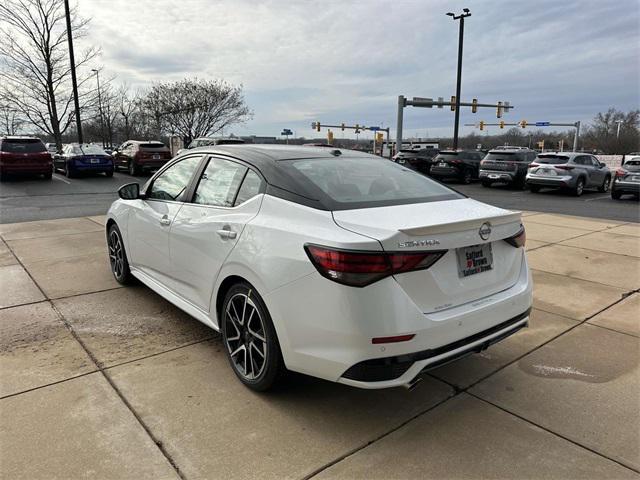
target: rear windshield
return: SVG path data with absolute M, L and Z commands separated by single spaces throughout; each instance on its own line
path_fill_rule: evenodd
M 1 151 L 15 153 L 28 153 L 43 152 L 47 151 L 47 150 L 43 142 L 38 139 L 3 139 L 1 145 Z
M 143 150 L 155 150 L 159 149 L 164 150 L 168 148 L 163 144 L 161 143 L 141 143 L 139 147 Z
M 524 161 L 524 156 L 517 152 L 491 152 L 483 159 L 485 160 L 508 161 Z
M 633 160 L 629 160 L 624 163 L 624 166 L 632 166 L 637 167 L 635 166 L 640 166 L 640 159 L 631 159 Z
M 539 155 L 535 161 L 541 164 L 564 164 L 568 162 L 569 158 L 568 156 L 558 155 Z
M 100 147 L 97 145 L 88 144 L 86 145 L 82 145 L 80 148 L 82 152 L 86 155 L 107 155 L 105 151 Z
M 460 157 L 460 153 L 458 152 L 441 152 L 435 157 L 435 161 L 442 160 L 444 161 L 449 160 L 455 159 Z
M 390 161 L 376 158 L 339 157 L 334 159 L 305 159 L 280 161 L 280 165 L 300 183 L 310 198 L 322 199 L 333 210 L 364 208 L 465 198 L 462 195 L 412 170 Z

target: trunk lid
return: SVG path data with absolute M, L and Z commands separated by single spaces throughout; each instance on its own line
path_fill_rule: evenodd
M 333 212 L 335 222 L 343 228 L 378 240 L 385 251 L 408 252 L 412 251 L 447 250 L 446 254 L 428 269 L 399 274 L 393 277 L 424 313 L 428 313 L 453 307 L 488 296 L 508 288 L 515 284 L 519 276 L 523 253 L 521 248 L 515 248 L 502 240 L 517 233 L 520 228 L 520 213 L 506 210 L 484 204 L 471 199 L 458 199 L 437 202 L 337 211 Z M 464 247 L 482 246 L 483 256 L 492 258 L 491 269 L 463 277 L 464 263 L 479 248 L 469 249 Z M 490 228 L 490 234 L 484 228 L 482 238 L 479 231 L 487 224 Z

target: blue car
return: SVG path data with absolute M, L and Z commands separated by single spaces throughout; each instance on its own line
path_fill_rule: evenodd
M 54 169 L 63 171 L 66 176 L 71 178 L 81 173 L 103 173 L 108 177 L 112 177 L 114 172 L 114 164 L 112 156 L 106 153 L 100 146 L 93 144 L 83 144 L 74 143 L 64 145 L 62 155 L 56 155 L 54 159 Z

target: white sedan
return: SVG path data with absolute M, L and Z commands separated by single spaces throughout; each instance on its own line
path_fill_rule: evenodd
M 485 348 L 527 326 L 532 300 L 532 282 L 524 251 L 525 233 L 518 213 L 480 203 L 403 166 L 376 156 L 331 148 L 254 145 L 228 145 L 189 150 L 163 167 L 141 189 L 136 183 L 123 186 L 108 213 L 107 234 L 110 261 L 115 280 L 126 284 L 134 277 L 200 321 L 221 333 L 230 364 L 238 378 L 251 389 L 265 390 L 277 383 L 288 370 L 363 388 L 412 387 L 424 371 Z

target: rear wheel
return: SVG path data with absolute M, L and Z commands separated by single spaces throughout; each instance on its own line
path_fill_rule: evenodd
M 615 190 L 611 190 L 611 195 L 612 199 L 619 200 L 620 200 L 622 196 L 622 192 Z
M 574 196 L 581 196 L 584 190 L 584 185 L 585 183 L 583 178 L 579 178 L 576 182 L 576 184 L 572 192 Z
M 492 183 L 489 181 L 485 180 L 484 179 L 481 183 L 483 187 L 491 187 Z
M 53 170 L 43 175 L 44 179 L 49 180 L 51 180 L 53 175 Z
M 533 193 L 537 193 L 540 191 L 540 187 L 539 185 L 529 184 L 529 190 Z
M 128 166 L 129 174 L 132 176 L 136 176 L 140 174 L 140 170 L 133 159 L 131 160 L 130 161 Z
M 71 178 L 72 178 L 76 175 L 75 174 L 72 169 L 68 163 L 69 162 L 65 162 L 65 170 L 64 172 L 66 177 Z
M 127 256 L 124 247 L 122 236 L 116 224 L 113 224 L 108 231 L 108 245 L 109 259 L 112 273 L 117 282 L 121 284 L 129 284 L 134 280 L 129 268 Z
M 609 191 L 611 180 L 610 176 L 606 176 L 603 182 L 603 183 L 598 189 L 599 192 L 604 193 Z
M 228 360 L 234 372 L 243 384 L 256 391 L 265 391 L 276 385 L 282 378 L 286 372 L 275 330 L 268 311 L 260 296 L 251 285 L 245 282 L 241 282 L 232 286 L 227 293 L 222 308 L 221 317 L 221 329 Z
M 473 179 L 473 171 L 470 169 L 465 169 L 462 176 L 462 180 L 461 178 L 463 184 L 467 185 L 471 183 Z
M 113 177 L 114 171 L 115 170 L 110 170 L 105 172 L 106 177 Z

